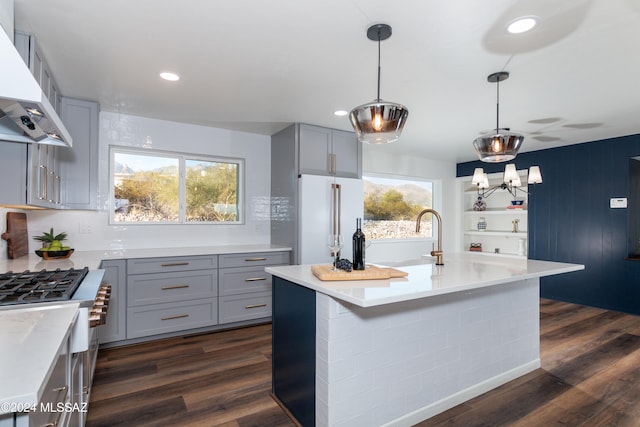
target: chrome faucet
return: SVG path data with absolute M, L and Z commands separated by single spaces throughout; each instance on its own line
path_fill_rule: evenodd
M 420 232 L 420 225 L 422 216 L 426 213 L 431 213 L 437 218 L 438 222 L 438 236 L 437 238 L 438 246 L 437 250 L 432 248 L 430 255 L 436 257 L 436 265 L 444 265 L 443 261 L 442 240 L 442 220 L 440 214 L 436 211 L 432 209 L 428 208 L 420 212 L 417 218 L 416 227 L 416 233 Z

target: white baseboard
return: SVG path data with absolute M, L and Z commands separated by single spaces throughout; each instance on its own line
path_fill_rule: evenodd
M 518 367 L 486 380 L 431 404 L 384 424 L 382 427 L 410 427 L 418 423 L 454 407 L 484 393 L 537 369 L 541 366 L 541 362 L 539 358 Z

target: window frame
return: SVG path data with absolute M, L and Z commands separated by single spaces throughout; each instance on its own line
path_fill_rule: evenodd
M 108 204 L 110 225 L 124 225 L 128 226 L 141 225 L 244 225 L 246 216 L 245 207 L 245 158 L 216 156 L 161 150 L 115 146 L 109 146 L 109 199 Z M 178 160 L 178 221 L 162 221 L 128 222 L 115 221 L 115 158 L 117 153 L 142 156 L 165 157 Z M 187 191 L 186 186 L 186 160 L 191 160 L 221 163 L 228 163 L 237 165 L 237 175 L 236 194 L 238 217 L 236 221 L 187 221 L 186 216 L 187 205 L 186 200 Z
M 438 180 L 431 179 L 424 177 L 399 175 L 393 174 L 385 174 L 370 172 L 363 172 L 362 177 L 363 181 L 367 178 L 394 180 L 410 182 L 425 182 L 431 184 L 432 198 L 432 204 L 431 208 L 440 212 L 440 196 L 441 182 Z M 407 242 L 416 242 L 423 241 L 428 242 L 437 240 L 437 234 L 434 229 L 434 225 L 432 222 L 432 234 L 430 237 L 426 236 L 412 237 L 377 238 L 371 238 L 371 242 L 382 243 Z M 363 194 L 363 201 L 364 199 L 364 192 Z

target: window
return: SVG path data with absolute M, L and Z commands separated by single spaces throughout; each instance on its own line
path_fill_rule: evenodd
M 111 148 L 111 177 L 112 223 L 147 224 L 172 223 L 187 224 L 200 223 L 242 223 L 242 199 L 241 195 L 243 171 L 243 161 L 239 159 L 226 159 L 155 151 L 153 152 Z
M 398 178 L 382 178 L 370 176 L 364 176 L 364 232 L 368 239 L 389 239 L 428 238 L 432 237 L 432 226 L 433 222 L 430 213 L 422 217 L 420 234 L 415 233 L 417 216 L 423 209 L 432 207 L 433 191 L 433 183 L 428 181 L 422 181 L 414 179 Z

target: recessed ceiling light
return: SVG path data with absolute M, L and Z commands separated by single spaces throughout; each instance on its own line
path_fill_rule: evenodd
M 161 78 L 168 81 L 177 81 L 181 78 L 176 74 L 171 72 L 161 72 L 160 75 Z
M 349 113 L 347 111 L 343 110 L 338 110 L 333 113 L 337 116 L 345 116 Z
M 526 16 L 517 18 L 509 23 L 506 28 L 507 32 L 511 34 L 518 34 L 523 33 L 529 31 L 534 28 L 537 24 L 539 18 L 534 16 Z

